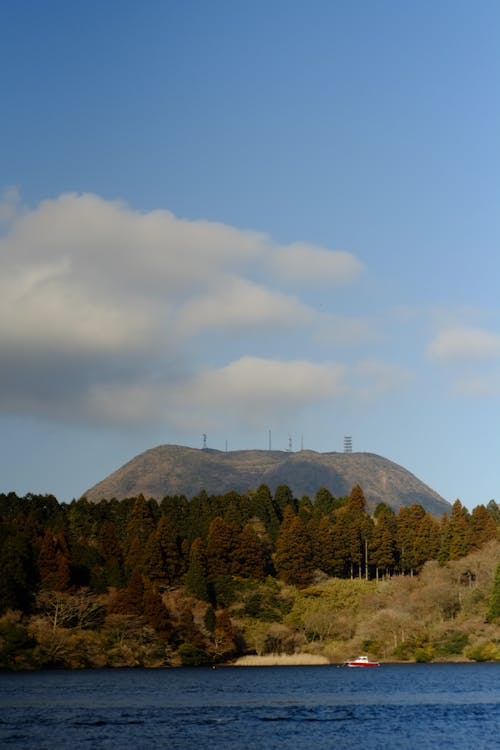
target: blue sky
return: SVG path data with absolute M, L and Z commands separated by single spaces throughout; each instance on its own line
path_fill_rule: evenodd
M 0 436 L 0 491 L 50 492 L 67 502 L 140 452 L 165 442 L 201 447 L 205 432 L 209 448 L 267 448 L 270 429 L 273 448 L 342 451 L 344 435 L 352 435 L 353 450 L 378 453 L 406 467 L 452 503 L 457 497 L 469 508 L 499 497 L 500 316 L 497 297 L 500 272 L 500 75 L 498 55 L 499 4 L 492 0 L 427 2 L 294 0 L 94 2 L 20 0 L 2 4 L 0 30 Z

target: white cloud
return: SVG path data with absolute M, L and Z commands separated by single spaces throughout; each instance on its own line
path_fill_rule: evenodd
M 254 282 L 235 277 L 222 277 L 217 285 L 206 293 L 191 299 L 179 309 L 179 324 L 182 332 L 195 333 L 207 328 L 238 329 L 248 327 L 289 327 L 295 324 L 310 324 L 315 318 L 313 310 L 301 303 L 298 299 L 267 288 Z
M 308 405 L 341 397 L 347 391 L 345 380 L 346 368 L 336 364 L 315 364 L 307 361 L 293 360 L 285 361 L 245 356 L 223 367 L 199 373 L 184 387 L 180 388 L 176 400 L 184 415 L 192 413 L 199 424 L 199 418 L 233 421 L 254 426 L 267 425 L 271 419 L 286 414 L 290 419 Z
M 470 360 L 482 360 L 500 357 L 500 334 L 475 327 L 460 325 L 446 328 L 437 333 L 429 348 L 429 353 L 432 358 L 443 361 Z
M 20 210 L 20 196 L 18 188 L 15 186 L 10 186 L 0 193 L 0 223 L 9 223 L 17 216 Z
M 272 272 L 288 282 L 297 282 L 301 285 L 310 283 L 319 284 L 342 284 L 351 282 L 363 271 L 363 265 L 353 254 L 343 251 L 333 251 L 324 248 L 303 243 L 296 243 L 278 249 L 269 257 L 269 266 Z
M 357 275 L 362 265 L 352 256 L 306 245 L 278 246 L 262 233 L 238 229 L 215 222 L 183 220 L 164 210 L 139 213 L 118 202 L 107 201 L 95 195 L 66 194 L 41 203 L 31 211 L 21 207 L 15 190 L 4 195 L 3 206 L 16 206 L 3 214 L 10 219 L 0 240 L 0 361 L 0 410 L 62 419 L 137 424 L 157 421 L 181 424 L 195 418 L 194 409 L 216 414 L 222 409 L 242 419 L 258 420 L 268 411 L 300 410 L 305 404 L 335 397 L 344 390 L 344 368 L 339 365 L 320 365 L 283 356 L 282 362 L 257 351 L 262 331 L 276 351 L 300 345 L 298 337 L 309 330 L 311 340 L 322 316 L 298 297 L 285 293 L 280 287 L 280 279 L 269 277 L 269 263 L 278 269 L 287 258 L 286 276 L 302 275 L 309 282 L 328 279 L 345 283 Z M 205 361 L 213 333 L 219 337 L 209 362 Z M 232 352 L 225 351 L 225 334 L 231 333 Z M 202 332 L 205 355 L 199 353 Z M 253 339 L 251 358 L 247 335 Z
M 318 317 L 315 333 L 315 340 L 324 347 L 353 346 L 361 344 L 372 340 L 378 335 L 376 331 L 374 323 L 372 319 L 360 317 L 352 317 L 342 316 L 325 313 Z

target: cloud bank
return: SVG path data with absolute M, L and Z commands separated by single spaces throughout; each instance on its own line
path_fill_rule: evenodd
M 5 413 L 114 425 L 164 424 L 186 430 L 203 415 L 207 419 L 216 414 L 246 424 L 270 423 L 274 415 L 297 414 L 306 406 L 349 396 L 349 366 L 336 357 L 335 344 L 355 344 L 370 335 L 368 321 L 324 313 L 305 302 L 304 292 L 326 283 L 337 287 L 354 283 L 363 271 L 363 264 L 352 254 L 298 242 L 284 247 L 266 235 L 213 222 L 184 220 L 163 209 L 141 214 L 120 202 L 107 201 L 93 194 L 66 194 L 42 202 L 31 210 L 23 209 L 16 190 L 5 192 L 0 207 L 4 228 L 0 238 L 1 277 L 0 282 L 0 409 Z M 374 380 L 391 388 L 401 376 L 385 364 L 358 366 L 357 378 L 366 371 L 366 384 Z M 300 356 L 301 346 L 313 341 L 318 348 L 313 358 Z

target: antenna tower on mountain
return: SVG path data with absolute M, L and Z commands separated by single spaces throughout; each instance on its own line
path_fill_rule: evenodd
M 203 437 L 203 449 L 206 450 L 207 448 L 207 436 L 204 432 Z
M 345 436 L 344 439 L 344 453 L 352 453 L 352 437 L 350 436 Z

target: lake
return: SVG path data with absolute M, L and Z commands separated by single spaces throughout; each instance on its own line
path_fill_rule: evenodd
M 500 664 L 414 664 L 410 665 L 383 665 L 377 669 L 351 669 L 332 666 L 302 667 L 272 667 L 93 670 L 85 671 L 47 671 L 27 673 L 0 673 L 0 747 L 5 748 L 120 750 L 130 747 L 186 750 L 190 748 L 226 750 L 278 750 L 344 748 L 472 749 L 500 747 Z

